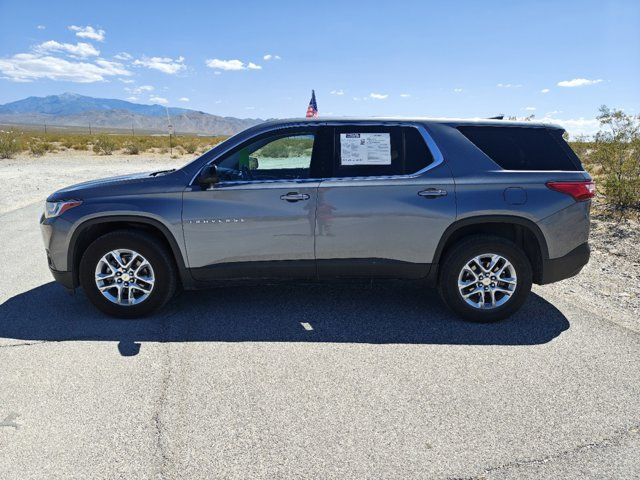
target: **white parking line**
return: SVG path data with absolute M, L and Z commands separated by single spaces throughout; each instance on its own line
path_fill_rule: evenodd
M 313 329 L 313 328 L 309 323 L 305 322 L 300 322 L 304 329 L 308 331 L 312 331 Z

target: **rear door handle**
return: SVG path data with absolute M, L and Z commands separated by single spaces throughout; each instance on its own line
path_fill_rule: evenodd
M 429 188 L 422 191 L 418 192 L 418 195 L 423 197 L 430 198 L 435 198 L 445 196 L 447 195 L 447 191 L 442 189 L 434 188 Z
M 289 202 L 295 202 L 303 200 L 308 200 L 310 197 L 310 195 L 302 193 L 294 192 L 290 192 L 288 193 L 280 196 L 280 199 Z

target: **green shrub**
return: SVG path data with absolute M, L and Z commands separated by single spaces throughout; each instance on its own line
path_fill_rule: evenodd
M 11 158 L 22 150 L 22 148 L 19 136 L 13 131 L 0 131 L 0 159 L 7 159 Z
M 125 143 L 124 152 L 125 154 L 134 155 L 138 155 L 140 152 L 140 146 L 139 142 L 135 141 L 132 141 L 126 144 Z
M 601 184 L 607 203 L 617 209 L 640 208 L 640 118 L 629 115 L 620 110 L 610 110 L 605 106 L 601 106 L 599 118 L 601 129 L 596 136 L 595 149 L 591 156 L 593 160 L 601 169 L 603 180 Z
M 116 142 L 107 135 L 101 135 L 94 140 L 93 147 L 93 151 L 98 154 L 103 155 L 111 155 L 116 148 Z
M 186 152 L 190 154 L 194 154 L 197 150 L 198 149 L 198 145 L 196 143 L 192 142 L 188 142 L 184 144 L 184 148 Z
M 40 138 L 32 138 L 29 142 L 29 151 L 31 155 L 36 156 L 42 156 L 49 151 L 48 144 L 47 142 L 43 142 Z

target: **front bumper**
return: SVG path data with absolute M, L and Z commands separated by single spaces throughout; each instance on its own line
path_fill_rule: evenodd
M 588 262 L 590 257 L 590 248 L 588 243 L 583 243 L 562 257 L 543 260 L 542 271 L 542 277 L 539 283 L 540 285 L 556 282 L 577 275 Z
M 40 219 L 40 227 L 49 269 L 54 279 L 68 290 L 73 291 L 77 286 L 76 281 L 72 272 L 68 270 L 67 253 L 68 249 L 67 242 L 68 234 L 71 224 L 62 218 L 58 217 L 51 219 L 46 219 L 43 214 Z
M 74 277 L 72 272 L 68 271 L 58 271 L 51 268 L 50 267 L 50 271 L 55 281 L 59 283 L 68 290 L 72 292 L 75 290 L 76 286 L 74 281 Z

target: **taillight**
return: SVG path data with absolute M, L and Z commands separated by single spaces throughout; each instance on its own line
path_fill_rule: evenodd
M 551 181 L 546 183 L 547 187 L 553 190 L 572 196 L 577 201 L 584 201 L 594 197 L 595 195 L 595 184 L 592 180 L 584 181 L 565 181 L 567 182 Z

